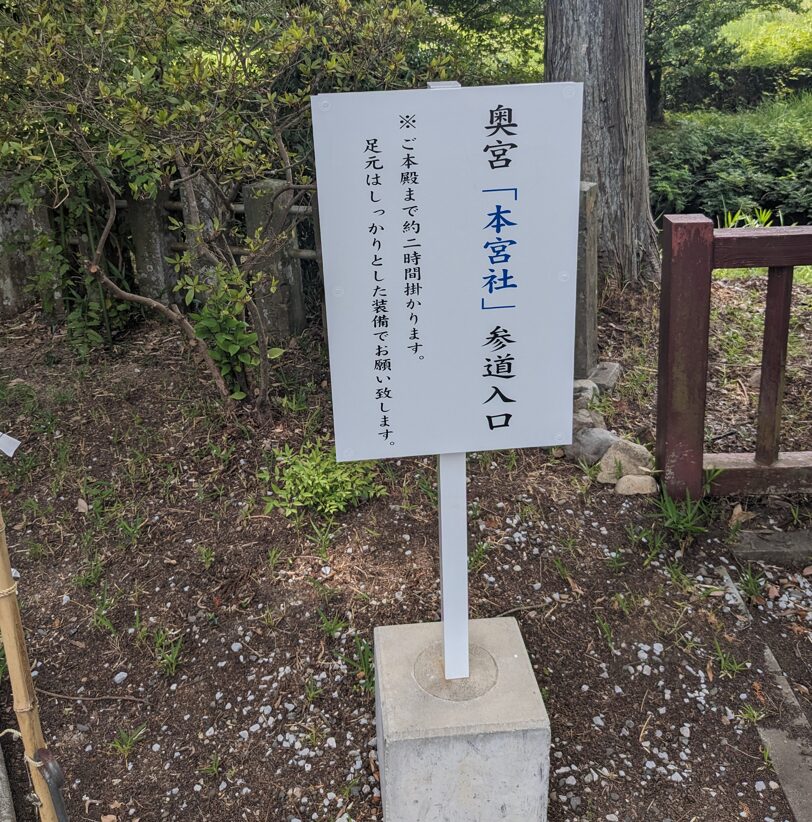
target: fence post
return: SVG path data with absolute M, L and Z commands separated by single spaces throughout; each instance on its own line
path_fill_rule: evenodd
M 30 213 L 23 204 L 4 204 L 0 213 L 0 319 L 8 319 L 23 311 L 39 297 L 47 311 L 52 304 L 53 315 L 62 315 L 61 294 L 61 281 L 49 283 L 43 280 L 38 282 L 39 294 L 36 289 L 32 291 L 28 288 L 41 272 L 42 263 L 35 252 L 31 250 L 31 244 L 37 235 L 51 234 L 48 210 L 40 206 Z
M 770 267 L 769 271 L 766 303 L 759 400 L 758 425 L 755 459 L 758 464 L 771 465 L 778 457 L 783 400 L 792 293 L 793 267 Z
M 258 302 L 268 324 L 270 342 L 285 344 L 291 336 L 301 333 L 305 327 L 305 317 L 301 262 L 284 252 L 299 248 L 295 228 L 282 247 L 276 247 L 275 239 L 288 223 L 288 209 L 293 196 L 283 193 L 287 183 L 281 180 L 264 180 L 243 187 L 243 195 L 247 233 L 251 238 L 259 228 L 263 231 L 262 238 L 268 242 L 268 254 L 262 254 L 256 269 L 265 271 L 277 280 L 276 292 L 263 295 Z
M 177 278 L 172 268 L 167 262 L 170 252 L 171 239 L 168 232 L 164 204 L 168 198 L 167 193 L 161 193 L 156 200 L 144 200 L 128 199 L 127 218 L 132 235 L 135 260 L 135 278 L 139 293 L 168 305 L 173 302 L 173 291 Z
M 587 379 L 597 364 L 597 305 L 598 283 L 598 189 L 596 183 L 580 181 L 580 196 L 577 265 L 576 318 L 575 343 L 575 379 Z
M 676 215 L 664 217 L 662 279 L 660 301 L 660 332 L 658 378 L 656 455 L 664 486 L 670 496 L 700 498 L 703 486 L 703 458 L 711 284 L 713 257 L 713 222 L 703 215 Z

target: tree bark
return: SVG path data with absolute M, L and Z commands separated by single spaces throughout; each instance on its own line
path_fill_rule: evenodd
M 656 232 L 649 205 L 649 180 L 646 143 L 646 104 L 644 68 L 644 29 L 643 0 L 545 0 L 545 81 L 579 81 L 584 83 L 584 120 L 581 179 L 597 182 L 600 202 L 599 262 L 603 275 L 614 275 L 626 283 L 659 278 L 659 257 Z

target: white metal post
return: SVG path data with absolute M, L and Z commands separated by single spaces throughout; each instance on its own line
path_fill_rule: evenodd
M 466 453 L 452 453 L 438 455 L 438 481 L 440 552 L 441 606 L 445 679 L 467 678 L 469 673 L 468 609 L 467 491 L 466 486 Z

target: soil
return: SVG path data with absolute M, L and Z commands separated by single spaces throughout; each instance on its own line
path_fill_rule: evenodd
M 0 462 L 0 493 L 46 737 L 67 776 L 64 794 L 72 820 L 356 820 L 381 820 L 370 649 L 373 627 L 439 618 L 435 468 L 432 460 L 404 460 L 375 469 L 388 493 L 327 520 L 314 514 L 294 520 L 264 506 L 270 488 L 260 469 L 274 466 L 274 450 L 332 436 L 326 349 L 318 333 L 307 334 L 278 362 L 273 422 L 259 423 L 247 408 L 230 417 L 217 404 L 202 369 L 188 357 L 171 329 L 148 322 L 84 364 L 32 312 L 5 326 L 0 337 L 0 428 L 24 441 L 13 462 Z M 731 517 L 738 502 L 755 517 L 750 526 L 807 527 L 812 520 L 809 498 L 708 502 L 697 534 L 687 535 L 665 525 L 654 498 L 622 498 L 550 449 L 469 455 L 470 592 L 473 617 L 512 616 L 518 620 L 554 727 L 549 820 L 793 820 L 747 706 L 768 713 L 775 702 L 758 632 L 746 631 L 713 568 L 730 557 Z M 600 323 L 605 356 L 622 360 L 627 371 L 615 394 L 599 401 L 611 427 L 650 446 L 653 438 L 656 365 L 656 290 L 608 294 Z M 748 388 L 761 343 L 752 326 L 731 342 L 732 322 L 755 311 L 760 284 L 718 283 L 713 325 L 708 430 L 717 450 L 751 448 L 755 392 Z M 808 343 L 812 290 L 797 287 L 785 418 L 789 447 L 811 449 L 812 368 Z M 34 819 L 19 742 L 1 739 L 22 822 Z M 6 726 L 15 726 L 7 676 L 0 687 Z M 810 682 L 808 652 L 791 677 Z M 800 615 L 798 641 L 809 641 L 810 621 Z

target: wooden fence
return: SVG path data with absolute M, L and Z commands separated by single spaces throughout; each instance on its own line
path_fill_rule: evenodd
M 794 266 L 812 264 L 812 227 L 792 227 L 745 229 L 714 229 L 712 221 L 701 214 L 664 217 L 656 446 L 657 463 L 666 491 L 672 496 L 697 498 L 703 495 L 706 475 L 712 477 L 707 490 L 714 495 L 812 491 L 812 452 L 779 452 L 779 444 Z M 712 270 L 756 266 L 769 268 L 755 453 L 705 454 L 704 439 Z

